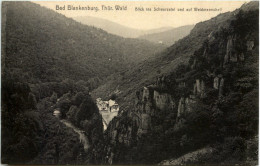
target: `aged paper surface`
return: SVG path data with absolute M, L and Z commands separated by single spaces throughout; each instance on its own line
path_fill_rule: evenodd
M 1 17 L 1 65 L 1 100 L 1 126 L 1 163 L 6 164 L 40 164 L 103 165 L 153 164 L 166 165 L 201 164 L 254 165 L 258 164 L 258 100 L 259 12 L 259 1 L 88 1 L 3 1 Z

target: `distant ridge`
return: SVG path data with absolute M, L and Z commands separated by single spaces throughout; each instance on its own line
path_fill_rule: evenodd
M 163 32 L 172 29 L 172 27 L 165 27 L 148 30 L 143 30 L 127 27 L 123 25 L 121 25 L 115 22 L 100 18 L 89 16 L 80 16 L 76 17 L 73 17 L 74 20 L 83 24 L 100 28 L 108 32 L 109 33 L 117 35 L 122 37 L 129 38 L 136 38 L 143 35 Z
M 173 28 L 169 30 L 161 32 L 149 34 L 143 35 L 138 38 L 149 40 L 147 41 L 149 41 L 157 43 L 162 43 L 169 46 L 174 44 L 174 43 L 180 39 L 181 39 L 189 34 L 190 32 L 194 27 L 194 25 L 185 25 L 187 26 L 176 27 L 178 28 Z

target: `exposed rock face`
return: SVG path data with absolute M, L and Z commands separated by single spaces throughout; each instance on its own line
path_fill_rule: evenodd
M 111 122 L 111 124 L 107 130 L 108 130 L 110 141 L 110 143 L 114 145 L 118 143 L 125 144 L 123 145 L 130 146 L 133 141 L 139 138 L 133 136 L 133 132 L 139 137 L 143 134 L 147 133 L 150 130 L 151 126 L 151 116 L 153 116 L 154 109 L 153 108 L 153 92 L 150 88 L 146 87 L 144 87 L 142 91 L 143 93 L 140 92 L 140 91 L 136 93 L 135 107 L 133 111 L 128 114 L 126 119 L 116 119 Z
M 142 126 L 140 127 L 144 130 L 146 130 L 150 129 L 151 121 L 151 119 L 150 115 L 146 114 L 142 114 L 141 117 Z
M 156 106 L 156 107 L 161 110 L 173 110 L 173 109 L 175 106 L 175 104 L 171 96 L 172 95 L 170 95 L 166 93 L 161 93 L 161 94 L 157 91 L 155 89 L 154 94 L 153 98 Z
M 143 102 L 141 111 L 138 112 L 147 113 L 150 115 L 153 115 L 154 113 L 153 105 L 152 104 L 151 100 L 150 100 Z
M 165 81 L 165 76 L 160 76 L 162 77 L 158 77 L 156 83 L 157 86 L 161 88 L 164 88 L 165 87 L 165 83 L 166 79 Z
M 139 114 L 133 113 L 131 115 L 133 122 L 134 125 L 137 126 L 142 126 L 141 123 L 142 125 L 141 116 L 140 118 Z
M 109 140 L 110 144 L 105 147 L 105 149 L 107 152 L 105 160 L 106 160 L 106 163 L 112 164 L 114 159 L 115 155 L 113 148 L 115 146 L 119 144 L 123 145 L 128 147 L 132 145 L 132 143 L 139 139 L 138 138 L 137 136 L 140 136 L 148 132 L 151 126 L 151 119 L 149 114 L 133 111 L 124 118 L 114 118 L 109 125 L 107 129 L 107 137 Z M 142 111 L 142 104 L 140 103 L 142 99 L 141 97 L 138 103 L 137 102 L 138 108 L 135 109 L 138 111 Z
M 148 132 L 147 131 L 151 128 L 151 117 L 154 116 L 156 109 L 163 110 L 168 110 L 172 111 L 174 109 L 175 105 L 174 101 L 170 94 L 165 93 L 161 93 L 157 90 L 156 89 L 155 91 L 153 86 L 148 86 L 150 87 L 144 87 L 141 101 L 140 98 L 140 92 L 137 92 L 137 98 L 135 106 L 135 111 L 130 114 L 132 115 L 130 115 L 133 120 L 134 124 L 137 126 L 138 130 L 137 134 L 140 136 L 141 135 Z M 158 86 L 161 88 L 162 83 L 164 79 L 163 77 L 157 80 L 157 88 Z
M 230 56 L 232 56 L 233 50 L 233 44 L 234 42 L 232 36 L 229 36 L 228 39 L 226 49 L 226 54 L 224 58 L 224 64 L 228 63 L 230 59 Z
M 145 88 L 144 86 L 143 93 L 142 101 L 148 100 L 149 98 L 149 93 L 150 95 L 149 90 L 146 86 Z
M 234 49 L 234 45 L 236 40 L 236 37 L 234 36 L 229 36 L 228 38 L 226 50 L 226 54 L 224 58 L 224 64 L 228 63 L 229 62 L 237 62 L 237 57 L 236 53 Z
M 178 104 L 177 121 L 178 122 L 180 121 L 180 117 L 185 114 L 192 111 L 192 105 L 196 103 L 196 98 L 204 98 L 206 97 L 205 88 L 206 88 L 205 83 L 203 80 L 197 79 L 196 80 L 194 84 L 193 95 L 189 95 L 189 97 L 181 97 Z M 219 79 L 218 77 L 214 79 L 214 86 L 217 90 L 219 87 Z
M 219 79 L 220 78 L 216 77 L 214 79 L 213 85 L 214 89 L 218 89 L 219 87 Z
M 177 118 L 181 116 L 183 113 L 184 115 L 185 109 L 185 101 L 183 97 L 179 100 L 178 110 L 177 114 Z
M 223 96 L 224 90 L 223 92 L 224 86 L 224 79 L 221 75 L 219 76 L 218 76 L 214 78 L 213 87 L 214 89 L 218 89 L 219 91 L 219 97 L 222 96 Z
M 193 111 L 193 109 L 192 109 L 194 104 L 196 104 L 196 102 L 195 98 L 191 98 L 192 95 L 189 96 L 191 97 L 185 97 L 187 98 L 181 97 L 179 101 L 177 116 L 176 118 L 176 122 L 174 126 L 174 130 L 179 130 L 183 125 L 186 122 L 185 117 L 186 115 Z
M 151 125 L 151 115 L 144 113 L 139 113 L 133 112 L 132 114 L 132 118 L 134 125 L 138 127 L 139 133 L 140 134 L 145 133 L 150 129 Z
M 247 51 L 249 51 L 253 50 L 254 45 L 254 41 L 247 41 Z
M 155 115 L 156 110 L 167 111 L 165 110 L 173 111 L 175 107 L 175 103 L 171 95 L 166 93 L 162 93 L 158 91 L 160 90 L 154 90 L 157 88 L 162 88 L 161 86 L 155 85 L 150 85 L 152 86 L 145 87 L 140 91 L 136 92 L 135 107 L 133 111 L 128 114 L 129 119 L 131 119 L 131 122 L 127 122 L 131 125 L 129 126 L 136 128 L 137 134 L 137 136 L 141 136 L 143 134 L 147 133 L 151 128 L 151 117 Z M 129 139 L 127 140 L 123 138 L 132 137 L 128 134 L 132 133 L 132 129 L 127 129 L 127 131 L 121 131 L 116 133 L 112 131 L 111 133 L 115 133 L 110 136 L 112 140 L 112 142 L 116 142 L 113 140 L 118 140 L 118 142 L 129 144 L 130 144 Z M 165 79 L 163 77 L 156 81 L 161 85 L 162 84 L 161 79 Z M 114 126 L 109 127 L 115 129 L 109 129 L 114 131 L 117 127 L 113 124 Z M 122 127 L 121 121 L 119 125 L 118 123 L 119 128 Z M 122 135 L 124 132 L 124 134 L 129 133 L 126 135 Z
M 196 79 L 196 81 L 194 85 L 194 87 L 193 94 L 202 98 L 206 97 L 205 96 L 205 84 L 203 80 Z
M 153 93 L 148 87 L 144 87 L 143 92 L 143 94 L 142 101 L 138 100 L 135 107 L 135 111 L 132 114 L 132 118 L 138 129 L 138 133 L 137 133 L 139 136 L 146 132 L 150 129 L 151 123 L 151 116 L 153 113 L 152 102 L 153 98 L 152 97 Z
M 181 99 L 179 101 L 177 116 L 177 122 L 181 116 L 186 114 L 187 113 L 191 112 L 192 110 L 192 105 L 196 103 L 196 102 L 193 98 L 187 97 L 188 98 L 181 97 Z
M 117 121 L 112 121 L 115 123 L 111 123 L 110 127 L 107 130 L 109 131 L 107 132 L 110 139 L 110 143 L 116 145 L 114 144 L 120 143 L 124 144 L 128 146 L 131 144 L 132 138 L 132 129 L 131 124 L 126 125 L 123 121 L 118 121 L 118 118 Z
M 226 53 L 224 59 L 224 65 L 229 63 L 230 62 L 243 62 L 245 58 L 243 52 L 239 52 L 235 49 L 235 45 L 238 44 L 238 45 L 242 43 L 239 43 L 238 38 L 237 40 L 236 36 L 230 36 L 229 35 L 226 49 Z M 247 41 L 246 46 L 247 44 L 247 51 L 249 51 L 253 49 L 254 45 L 254 41 Z
M 195 102 L 194 100 L 188 97 L 185 99 L 185 112 L 189 113 L 190 112 L 192 111 L 192 104 L 196 103 Z
M 115 127 L 121 129 L 116 131 L 113 137 L 116 143 L 121 143 L 125 145 L 130 145 L 131 149 L 125 151 L 131 152 L 124 156 L 129 155 L 129 161 L 133 162 L 131 159 L 132 152 L 138 153 L 140 143 L 138 140 L 146 141 L 145 138 L 151 134 L 158 133 L 161 135 L 166 134 L 172 135 L 181 138 L 170 140 L 175 143 L 180 141 L 180 147 L 192 146 L 193 138 L 185 137 L 181 137 L 182 132 L 189 132 L 190 126 L 193 122 L 196 124 L 199 120 L 203 126 L 211 124 L 215 125 L 217 129 L 223 115 L 221 110 L 212 109 L 222 101 L 222 99 L 217 99 L 225 94 L 228 98 L 223 98 L 223 100 L 229 99 L 229 84 L 232 88 L 232 83 L 229 79 L 229 72 L 236 67 L 242 67 L 243 65 L 238 63 L 245 60 L 245 55 L 248 55 L 246 51 L 245 43 L 238 34 L 236 38 L 235 34 L 230 36 L 228 40 L 223 39 L 227 34 L 225 29 L 223 29 L 223 34 L 216 33 L 217 42 L 210 44 L 206 44 L 195 53 L 189 64 L 193 70 L 190 69 L 190 66 L 186 66 L 177 70 L 168 76 L 158 78 L 154 87 L 149 86 L 142 88 L 144 89 L 137 94 L 135 105 L 131 108 L 127 110 L 127 114 L 123 115 L 122 119 L 125 119 L 129 117 L 128 126 L 125 126 L 121 123 Z M 147 146 L 147 149 L 155 145 L 152 137 L 146 143 L 151 140 Z M 225 63 L 230 63 L 226 68 L 222 66 L 224 56 L 225 54 Z M 215 118 L 219 118 L 213 123 L 210 122 L 211 118 Z M 166 82 L 164 86 L 163 80 L 170 79 L 171 83 Z M 192 157 L 188 156 L 186 161 L 189 162 Z M 165 110 L 176 110 L 177 112 L 164 111 Z M 173 95 L 167 94 L 167 90 L 171 92 Z M 211 110 L 215 112 L 208 113 L 207 110 Z M 202 65 L 203 62 L 207 62 L 205 66 Z M 199 150 L 198 156 L 203 152 Z M 175 105 L 179 107 L 174 109 Z M 120 150 L 116 155 L 120 154 Z M 115 161 L 119 163 L 117 158 Z M 158 144 L 161 145 L 158 139 Z M 152 150 L 158 147 L 153 147 Z M 196 139 L 200 137 L 193 137 Z M 200 132 L 204 132 L 202 129 Z M 223 76 L 219 74 L 220 72 Z M 207 96 L 210 98 L 205 98 Z M 191 115 L 196 115 L 195 117 Z M 181 164 L 182 159 L 180 159 Z
M 222 78 L 220 79 L 219 90 L 219 97 L 222 96 L 223 96 L 224 80 L 224 78 Z

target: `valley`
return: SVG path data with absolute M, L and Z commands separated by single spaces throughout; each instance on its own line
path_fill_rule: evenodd
M 145 30 L 130 28 L 119 24 L 105 19 L 89 16 L 80 16 L 76 17 L 73 17 L 74 20 L 83 24 L 100 28 L 108 32 L 109 33 L 120 36 L 126 38 L 137 38 L 143 35 L 145 35 L 157 33 L 164 32 L 168 30 L 173 29 L 172 27 L 164 27 L 155 29 Z
M 257 165 L 258 159 L 259 71 L 259 1 L 244 3 L 239 9 L 221 14 L 202 22 L 173 29 L 169 27 L 154 29 L 149 34 L 94 18 L 87 19 L 101 26 L 111 24 L 112 30 L 118 28 L 118 34 L 111 33 L 82 22 L 87 17 L 69 18 L 32 2 L 3 2 L 4 21 L 2 25 L 2 80 L 1 84 L 2 92 L 2 131 L 2 163 L 6 164 L 105 165 L 189 165 Z M 119 36 L 119 29 L 123 29 L 123 34 L 132 36 Z

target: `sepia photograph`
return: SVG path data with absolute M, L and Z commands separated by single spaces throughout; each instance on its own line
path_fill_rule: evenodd
M 9 165 L 237 165 L 258 165 L 259 121 L 259 1 L 97 1 L 1 1 L 1 163 Z

